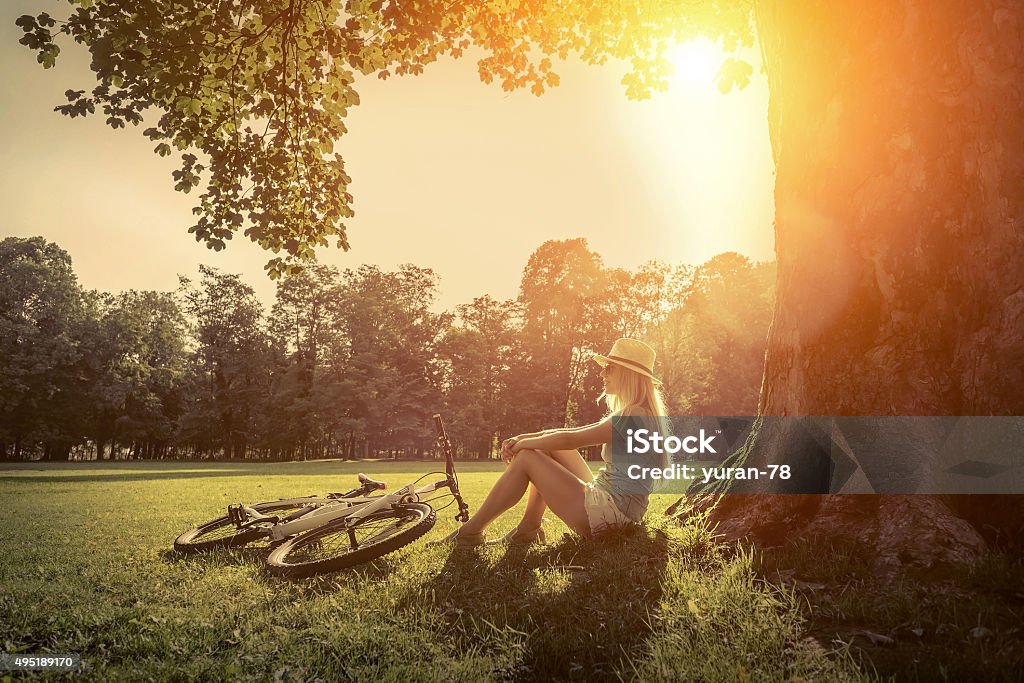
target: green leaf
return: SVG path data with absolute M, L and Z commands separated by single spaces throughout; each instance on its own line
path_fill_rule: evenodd
M 60 52 L 60 48 L 56 45 L 51 43 L 52 44 L 45 45 L 40 51 L 37 57 L 37 61 L 47 69 L 52 68 L 55 64 L 56 59 Z

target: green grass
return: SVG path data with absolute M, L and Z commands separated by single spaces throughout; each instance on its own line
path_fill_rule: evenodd
M 271 464 L 117 463 L 6 466 L 0 472 L 0 492 L 6 523 L 0 542 L 0 646 L 6 652 L 80 654 L 87 664 L 86 679 L 265 680 L 651 680 L 692 681 L 863 680 L 873 665 L 844 641 L 822 636 L 805 592 L 771 579 L 766 557 L 721 546 L 698 524 L 678 527 L 658 515 L 673 498 L 655 495 L 647 523 L 590 541 L 562 535 L 566 528 L 552 516 L 546 526 L 554 544 L 522 550 L 497 547 L 458 552 L 417 543 L 363 567 L 295 583 L 266 576 L 258 553 L 239 549 L 183 559 L 169 550 L 178 532 L 223 512 L 226 504 L 349 489 L 359 470 L 397 486 L 432 468 L 427 463 L 332 462 Z M 465 495 L 474 510 L 501 469 L 496 463 L 458 463 Z M 438 538 L 455 527 L 453 507 L 440 512 L 438 524 L 426 539 Z M 498 536 L 516 523 L 511 512 L 490 528 Z M 898 603 L 891 619 L 909 620 L 913 605 Z M 993 577 L 1015 577 L 1014 568 L 991 566 Z M 806 563 L 822 553 L 810 551 L 790 561 Z

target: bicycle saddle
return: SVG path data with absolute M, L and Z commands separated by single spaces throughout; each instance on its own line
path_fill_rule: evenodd
M 385 489 L 387 485 L 383 482 L 375 480 L 359 472 L 358 477 L 358 481 L 363 485 L 373 490 Z

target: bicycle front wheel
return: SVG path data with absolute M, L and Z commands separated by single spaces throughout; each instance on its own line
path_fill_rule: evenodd
M 436 514 L 430 505 L 423 503 L 404 503 L 363 518 L 350 528 L 346 527 L 344 517 L 287 540 L 271 550 L 266 559 L 268 570 L 272 575 L 290 578 L 302 578 L 352 567 L 375 559 L 409 544 L 429 531 L 436 521 Z
M 258 530 L 253 528 L 238 530 L 228 516 L 221 516 L 192 528 L 178 536 L 174 542 L 174 549 L 179 553 L 188 554 L 224 548 L 231 548 L 244 546 L 257 540 L 265 535 Z M 251 507 L 261 513 L 268 515 L 276 515 L 282 518 L 306 505 L 294 502 L 275 501 L 256 504 Z

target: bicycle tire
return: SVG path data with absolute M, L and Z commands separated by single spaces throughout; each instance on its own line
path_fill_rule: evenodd
M 196 526 L 181 534 L 174 540 L 174 551 L 183 554 L 193 554 L 217 549 L 241 547 L 261 538 L 262 534 L 256 529 L 237 530 L 227 515 L 218 517 Z M 262 514 L 284 510 L 296 510 L 304 507 L 291 502 L 271 501 L 250 506 Z
M 335 520 L 285 541 L 271 550 L 265 561 L 270 575 L 287 578 L 304 578 L 318 574 L 332 572 L 356 566 L 380 557 L 408 545 L 428 532 L 436 523 L 436 514 L 430 505 L 423 503 L 404 503 L 361 520 L 353 529 L 353 533 L 370 533 L 367 542 L 354 549 L 345 545 L 349 543 L 349 533 L 344 519 Z M 324 549 L 325 542 L 331 547 Z

